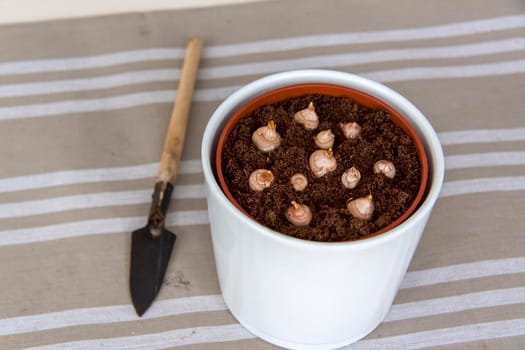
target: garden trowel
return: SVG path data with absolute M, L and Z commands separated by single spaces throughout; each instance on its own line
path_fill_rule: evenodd
M 176 238 L 176 235 L 165 228 L 165 220 L 182 152 L 191 103 L 202 47 L 202 40 L 193 37 L 188 43 L 177 91 L 175 102 L 166 136 L 147 224 L 132 233 L 130 279 L 130 291 L 133 304 L 138 315 L 142 316 L 152 303 L 161 288 Z

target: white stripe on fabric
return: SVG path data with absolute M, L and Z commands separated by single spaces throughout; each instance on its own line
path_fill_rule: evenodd
M 0 108 L 0 121 L 5 120 L 36 117 L 55 116 L 60 114 L 92 112 L 112 110 L 165 103 L 173 103 L 175 96 L 175 90 L 163 90 L 161 91 L 155 91 L 135 93 L 96 99 L 88 99 L 70 100 L 58 102 L 35 104 L 31 104 Z
M 437 315 L 483 308 L 525 303 L 525 287 L 521 288 L 513 288 L 485 291 L 445 297 L 393 305 L 383 322 L 389 322 Z
M 447 38 L 506 30 L 525 27 L 525 14 L 479 20 L 427 27 L 381 31 L 373 31 L 349 33 L 336 33 L 268 40 L 212 47 L 205 51 L 205 57 L 224 57 L 258 53 L 279 52 L 307 48 L 374 43 L 383 42 L 394 42 L 427 39 Z
M 0 247 L 10 245 L 23 244 L 74 237 L 103 234 L 130 232 L 146 225 L 146 216 L 137 217 L 115 218 L 90 220 L 36 227 L 10 230 L 0 231 Z M 201 225 L 209 223 L 208 214 L 207 210 L 195 210 L 191 211 L 180 211 L 168 214 L 166 220 L 166 226 L 180 226 Z
M 79 70 L 108 67 L 118 65 L 133 63 L 155 61 L 181 59 L 184 55 L 184 49 L 180 48 L 152 48 L 148 49 L 124 51 L 114 53 L 90 56 L 67 58 L 36 60 L 19 61 L 0 63 L 0 75 L 12 75 L 51 72 L 57 72 Z
M 203 57 L 208 58 L 226 57 L 260 53 L 277 52 L 308 48 L 386 42 L 392 42 L 440 38 L 447 38 L 520 28 L 525 27 L 525 15 L 516 15 L 427 27 L 368 32 L 338 33 L 305 36 L 249 42 L 245 43 L 215 46 L 204 48 Z M 88 69 L 113 66 L 128 63 L 180 59 L 184 54 L 184 48 L 153 48 L 148 49 L 128 51 L 92 56 L 68 58 L 21 61 L 0 63 L 0 75 L 10 75 Z
M 157 350 L 188 345 L 233 341 L 256 338 L 256 337 L 239 324 L 231 324 L 227 325 L 189 328 L 187 329 L 180 329 L 158 333 L 149 334 L 116 338 L 85 340 L 26 348 L 26 350 L 68 350 L 72 349 L 93 350 L 101 350 L 105 349 L 120 350 Z
M 365 73 L 363 75 L 373 80 L 384 82 L 409 81 L 435 79 L 460 78 L 479 77 L 506 75 L 525 72 L 525 60 L 510 61 L 473 65 L 457 66 L 422 67 L 387 70 Z
M 139 320 L 131 305 L 117 305 L 111 306 L 76 309 L 10 318 L 0 320 L 0 336 L 17 334 L 92 324 L 105 324 L 134 321 Z M 389 322 L 482 308 L 525 303 L 525 287 L 493 290 L 425 300 L 401 304 L 394 304 L 384 322 Z M 154 303 L 142 319 L 152 319 L 188 313 L 218 311 L 227 309 L 220 294 L 163 300 Z M 507 259 L 472 262 L 471 267 L 481 269 L 488 266 L 493 276 L 518 272 Z M 428 281 L 434 279 L 432 284 L 443 283 L 444 273 L 435 279 L 435 269 L 419 270 L 414 276 L 414 272 L 408 272 L 405 279 L 415 276 L 425 281 L 429 286 Z M 462 280 L 472 279 L 472 275 L 464 274 L 464 265 L 451 265 L 443 268 L 448 269 L 446 276 L 449 282 L 458 278 L 455 272 L 459 272 Z M 525 272 L 525 258 L 522 258 L 521 268 L 520 272 Z
M 20 176 L 0 179 L 0 193 L 58 186 L 86 183 L 91 183 L 115 181 L 134 180 L 151 178 L 154 182 L 154 175 L 157 171 L 159 167 L 159 163 L 148 163 L 134 166 L 91 169 L 86 169 L 62 171 L 31 175 Z M 197 174 L 202 173 L 202 166 L 200 160 L 182 160 L 177 174 Z
M 343 349 L 352 350 L 376 350 L 380 349 L 397 350 L 412 350 L 445 345 L 456 344 L 508 337 L 517 336 L 525 334 L 525 318 L 466 325 L 460 326 L 405 334 L 401 335 L 361 341 Z
M 512 128 L 510 129 L 489 129 L 467 130 L 440 132 L 438 136 L 442 145 L 470 144 L 483 143 L 509 142 L 514 141 L 525 141 L 525 128 Z
M 143 349 L 155 350 L 194 344 L 213 343 L 249 339 L 256 338 L 239 324 L 190 328 L 150 334 L 112 338 L 84 340 L 26 348 L 26 350 L 46 350 L 79 349 L 87 350 L 116 349 L 136 350 Z M 401 335 L 360 341 L 358 343 L 342 348 L 349 350 L 376 350 L 380 349 L 399 350 L 411 350 L 444 345 L 455 344 L 523 335 L 525 331 L 525 318 L 474 324 L 410 333 Z
M 525 176 L 509 176 L 507 177 L 502 177 L 480 178 L 464 180 L 447 181 L 443 185 L 443 187 L 439 197 L 447 197 L 468 194 L 492 192 L 520 191 L 525 190 Z
M 476 167 L 500 166 L 525 165 L 525 151 L 509 151 L 507 152 L 500 152 L 480 153 L 466 154 L 446 156 L 445 158 L 446 170 L 469 168 Z
M 404 289 L 427 286 L 437 284 L 479 278 L 509 274 L 525 273 L 525 257 L 518 257 L 514 258 L 479 261 L 447 266 L 415 271 L 409 271 L 406 275 L 399 289 Z
M 176 69 L 158 69 L 156 70 L 147 70 L 124 73 L 102 76 L 80 79 L 60 80 L 50 81 L 0 85 L 0 98 L 16 97 L 36 95 L 43 95 L 64 92 L 86 91 L 112 88 L 138 84 L 156 82 L 174 81 L 180 78 L 180 70 Z
M 60 114 L 93 112 L 135 107 L 163 103 L 172 103 L 177 91 L 169 90 L 161 90 L 128 94 L 104 98 L 71 100 L 56 102 L 5 107 L 0 108 L 0 120 L 18 119 L 49 116 L 55 116 Z M 369 72 L 360 75 L 382 82 L 387 82 L 434 79 L 479 77 L 505 75 L 525 72 L 525 60 L 515 60 L 483 64 L 455 66 L 414 67 L 410 68 Z M 222 100 L 241 87 L 240 85 L 197 90 L 194 96 L 194 101 L 207 102 L 214 102 Z
M 204 68 L 199 69 L 199 79 L 216 79 L 255 75 L 304 68 L 348 67 L 359 64 L 395 61 L 407 61 L 421 59 L 446 59 L 458 57 L 469 57 L 525 50 L 525 38 L 512 38 L 498 41 L 490 41 L 472 44 L 438 47 L 385 50 L 344 54 L 305 57 L 298 59 L 277 60 Z M 175 69 L 162 69 L 160 70 L 145 70 L 90 78 L 0 85 L 0 98 L 50 94 L 63 92 L 97 90 L 143 83 L 171 81 L 179 79 L 181 70 Z
M 10 218 L 45 214 L 70 210 L 116 206 L 151 203 L 152 190 L 137 190 L 133 191 L 107 192 L 66 196 L 54 198 L 29 201 L 0 204 L 0 218 Z M 173 192 L 173 198 L 187 199 L 198 198 L 205 198 L 205 193 L 204 184 L 196 185 L 183 185 L 175 186 Z
M 357 65 L 383 62 L 408 61 L 422 59 L 446 59 L 464 57 L 470 57 L 525 50 L 525 38 L 512 38 L 502 40 L 460 45 L 437 47 L 415 48 L 388 50 L 380 50 L 376 51 L 314 56 L 295 59 L 274 60 L 226 66 L 206 68 L 200 69 L 199 78 L 204 79 L 216 79 L 273 73 L 288 70 L 311 68 L 346 67 Z
M 95 324 L 106 324 L 159 318 L 169 316 L 174 316 L 189 313 L 219 311 L 228 309 L 220 295 L 206 295 L 204 296 L 197 296 L 155 301 L 144 315 L 140 319 L 137 315 L 132 305 L 122 305 L 76 309 L 4 319 L 0 319 L 0 336 L 40 331 L 61 328 Z

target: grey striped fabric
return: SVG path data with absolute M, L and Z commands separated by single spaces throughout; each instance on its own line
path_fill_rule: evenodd
M 202 133 L 210 114 L 226 96 L 243 84 L 270 73 L 297 68 L 329 68 L 361 74 L 388 85 L 413 101 L 426 114 L 438 132 L 446 154 L 446 183 L 408 273 L 388 317 L 373 333 L 347 349 L 525 349 L 525 113 L 525 4 L 521 1 L 478 2 L 474 0 L 318 1 L 289 0 L 191 10 L 153 12 L 3 26 L 0 31 L 0 349 L 274 349 L 241 327 L 227 310 L 221 298 L 214 265 L 199 156 Z M 183 159 L 168 222 L 179 238 L 158 300 L 142 319 L 137 318 L 130 303 L 128 284 L 130 231 L 144 223 L 165 131 L 176 91 L 185 42 L 192 35 L 202 36 L 206 44 Z

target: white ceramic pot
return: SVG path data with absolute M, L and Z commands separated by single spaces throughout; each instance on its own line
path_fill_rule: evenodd
M 213 246 L 219 281 L 224 300 L 232 313 L 243 326 L 260 338 L 279 346 L 296 349 L 332 349 L 353 343 L 374 330 L 387 314 L 409 265 L 442 186 L 444 175 L 444 157 L 438 137 L 427 119 L 412 103 L 388 87 L 362 77 L 342 72 L 323 70 L 299 70 L 270 75 L 246 85 L 231 95 L 219 106 L 210 119 L 204 133 L 201 152 Z M 427 193 L 420 207 L 405 221 L 391 230 L 371 238 L 355 241 L 334 243 L 305 241 L 279 233 L 259 224 L 239 211 L 222 192 L 215 175 L 215 155 L 217 141 L 223 127 L 235 110 L 254 97 L 273 89 L 301 83 L 327 83 L 354 88 L 379 98 L 401 113 L 418 132 L 425 146 L 430 170 Z

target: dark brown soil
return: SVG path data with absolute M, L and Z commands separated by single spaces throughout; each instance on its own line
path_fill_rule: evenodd
M 223 155 L 223 171 L 229 190 L 241 206 L 260 223 L 274 230 L 298 238 L 316 241 L 345 241 L 358 239 L 373 233 L 397 219 L 410 205 L 417 194 L 420 182 L 420 165 L 415 147 L 407 134 L 393 123 L 388 112 L 381 110 L 371 110 L 356 104 L 347 98 L 322 95 L 306 95 L 261 107 L 251 115 L 241 119 L 227 139 Z M 317 179 L 308 168 L 309 155 L 317 149 L 313 139 L 318 132 L 330 128 L 335 136 L 333 152 L 337 162 L 337 170 Z M 274 151 L 266 154 L 259 151 L 251 141 L 252 133 L 258 128 L 267 124 L 270 119 L 275 120 L 277 132 L 282 136 L 282 145 Z M 346 208 L 347 199 L 367 196 L 370 192 L 373 196 L 375 208 L 372 220 L 364 221 L 351 217 Z M 313 218 L 309 226 L 298 227 L 289 223 L 284 214 L 292 200 L 309 206 L 312 210 Z M 307 107 L 312 100 L 321 122 L 316 130 L 308 130 L 293 121 L 293 114 Z M 272 186 L 260 192 L 253 192 L 248 185 L 248 179 L 251 172 L 260 168 L 271 170 L 275 178 Z M 354 165 L 361 173 L 361 180 L 355 189 L 347 189 L 342 186 L 340 179 L 343 172 Z M 373 174 L 373 164 L 380 159 L 392 160 L 396 168 L 396 177 L 390 179 L 381 174 Z M 358 122 L 362 127 L 361 136 L 356 139 L 346 139 L 340 129 L 339 122 Z M 302 192 L 295 191 L 290 184 L 290 177 L 296 173 L 301 173 L 308 177 L 308 187 Z

